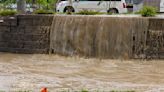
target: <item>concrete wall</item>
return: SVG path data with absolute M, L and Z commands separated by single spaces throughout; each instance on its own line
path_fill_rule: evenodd
M 59 54 L 72 56 L 73 55 L 77 55 L 89 57 L 106 58 L 159 58 L 164 57 L 164 19 L 156 18 L 131 17 L 119 17 L 97 16 L 65 16 L 57 15 L 53 16 L 45 15 L 19 15 L 12 18 L 6 17 L 2 19 L 5 21 L 1 21 L 2 17 L 0 20 L 0 51 L 3 52 L 29 53 L 50 53 L 48 52 Z
M 75 54 L 90 57 L 111 58 L 129 58 L 134 56 L 133 52 L 134 53 L 137 53 L 138 48 L 137 46 L 144 41 L 144 31 L 146 31 L 148 27 L 148 19 L 144 18 L 140 18 L 112 17 L 92 16 L 55 16 L 53 26 L 52 24 L 51 39 L 51 48 L 53 51 L 55 53 L 67 55 L 73 55 Z
M 27 16 L 21 15 L 17 15 L 19 16 L 11 17 L 5 17 L 0 19 L 4 21 L 0 23 L 0 51 L 9 52 L 26 53 L 48 53 L 49 49 L 49 41 L 50 29 L 53 18 L 53 16 L 41 16 L 25 15 Z

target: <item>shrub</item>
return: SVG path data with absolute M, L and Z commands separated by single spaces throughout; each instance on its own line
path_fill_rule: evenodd
M 100 12 L 89 10 L 83 10 L 75 14 L 84 15 L 93 15 L 102 14 Z
M 139 12 L 142 16 L 147 17 L 155 16 L 157 12 L 157 9 L 151 6 L 144 6 Z
M 36 14 L 54 14 L 54 12 L 53 11 L 43 10 L 37 10 L 33 12 Z
M 88 90 L 82 89 L 81 92 L 90 92 Z
M 13 10 L 2 10 L 4 11 L 0 11 L 0 16 L 12 16 L 16 14 L 17 14 L 17 12 Z

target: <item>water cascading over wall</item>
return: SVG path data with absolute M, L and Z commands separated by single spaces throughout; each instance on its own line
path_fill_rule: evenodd
M 145 34 L 148 29 L 148 19 L 144 18 L 135 18 L 117 17 L 97 16 L 54 16 L 54 19 L 52 25 L 50 36 L 50 48 L 52 51 L 54 53 L 66 55 L 78 55 L 90 57 L 109 58 L 130 58 L 135 56 L 134 53 L 136 54 L 140 54 L 143 52 L 139 52 L 138 49 L 142 48 L 142 44 L 143 46 L 145 42 Z
M 0 52 L 29 53 L 53 53 L 65 55 L 79 55 L 88 57 L 105 58 L 160 58 L 164 58 L 164 19 L 155 17 L 150 18 L 136 17 L 113 17 L 104 15 L 98 16 L 80 16 L 54 15 L 56 16 L 50 15 L 19 15 L 14 17 L 4 17 L 0 22 Z

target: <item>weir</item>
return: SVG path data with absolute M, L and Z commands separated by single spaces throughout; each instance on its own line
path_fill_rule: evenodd
M 126 59 L 135 58 L 164 58 L 164 19 L 155 17 L 151 18 L 137 17 L 113 17 L 105 15 L 86 16 L 74 15 L 54 15 L 56 16 L 50 15 L 19 15 L 12 18 L 3 18 L 3 21 L 0 22 L 0 51 L 3 52 L 26 53 L 48 53 L 66 55 L 71 56 L 76 55 L 88 57 L 103 58 L 122 58 Z
M 142 44 L 143 45 L 145 39 L 144 32 L 146 32 L 148 27 L 148 23 L 149 19 L 145 18 L 138 18 L 118 17 L 98 16 L 55 16 L 52 25 L 51 33 L 50 38 L 50 47 L 53 51 L 55 53 L 67 55 L 80 55 L 89 57 L 110 58 L 132 58 L 138 54 L 138 51 L 141 45 Z

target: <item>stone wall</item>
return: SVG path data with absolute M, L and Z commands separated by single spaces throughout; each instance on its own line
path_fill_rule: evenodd
M 17 15 L 19 16 L 11 17 L 5 17 L 0 19 L 4 21 L 2 22 L 1 20 L 0 27 L 0 51 L 8 52 L 25 53 L 48 53 L 49 49 L 49 41 L 50 29 L 53 18 L 53 16 L 48 16 L 36 15 L 38 16 L 30 15 Z

